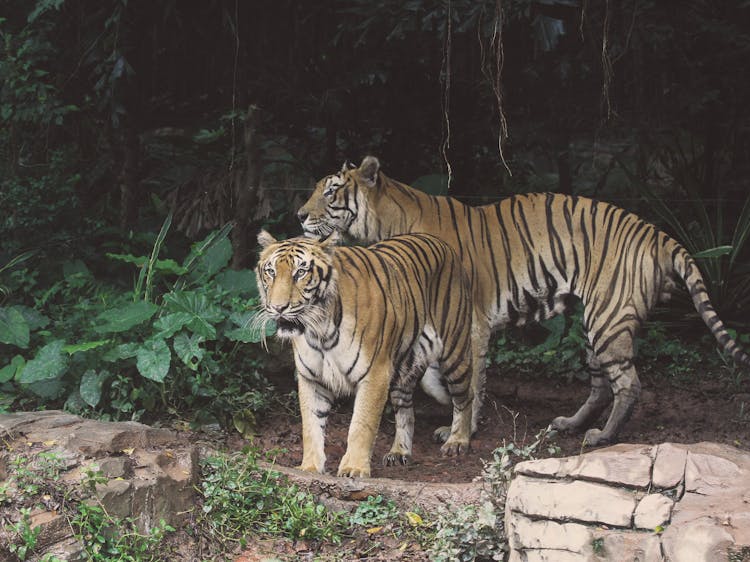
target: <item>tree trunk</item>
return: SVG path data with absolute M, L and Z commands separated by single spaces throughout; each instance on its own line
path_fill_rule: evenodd
M 255 233 L 250 231 L 253 222 L 255 205 L 257 205 L 261 173 L 261 164 L 257 130 L 259 108 L 252 104 L 248 109 L 245 119 L 243 140 L 245 159 L 244 163 L 238 163 L 232 176 L 233 190 L 236 195 L 236 203 L 234 219 L 235 224 L 232 235 L 233 255 L 232 266 L 235 270 L 249 267 L 252 253 L 255 247 Z

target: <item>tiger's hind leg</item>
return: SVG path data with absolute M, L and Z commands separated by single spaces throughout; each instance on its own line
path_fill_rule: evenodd
M 578 431 L 584 429 L 588 429 L 611 403 L 613 399 L 613 394 L 609 382 L 602 372 L 599 361 L 588 343 L 586 347 L 587 355 L 587 363 L 590 376 L 591 391 L 587 400 L 573 416 L 569 417 L 559 416 L 552 421 L 552 428 L 562 431 Z
M 451 355 L 441 358 L 441 369 L 444 374 L 453 406 L 453 416 L 449 434 L 441 448 L 441 453 L 446 456 L 460 455 L 468 451 L 472 432 L 472 421 L 474 410 L 474 376 L 476 372 L 473 368 L 472 342 L 465 342 L 465 349 L 461 351 L 455 348 Z
M 396 431 L 390 451 L 383 457 L 383 466 L 391 466 L 400 464 L 405 465 L 411 461 L 415 418 L 413 404 L 413 394 L 422 366 L 415 363 L 414 353 L 412 352 L 398 369 L 397 377 L 390 391 L 390 400 L 395 412 Z M 428 368 L 428 372 L 433 369 Z
M 631 415 L 640 395 L 641 385 L 632 360 L 634 352 L 634 334 L 638 324 L 628 322 L 617 325 L 617 331 L 607 330 L 596 335 L 590 340 L 603 347 L 597 351 L 591 362 L 597 366 L 601 373 L 598 377 L 592 376 L 592 390 L 588 400 L 572 418 L 563 418 L 562 423 L 557 420 L 552 425 L 559 427 L 566 424 L 570 427 L 584 429 L 586 423 L 592 423 L 613 398 L 613 406 L 603 430 L 590 429 L 586 432 L 584 441 L 587 446 L 603 445 L 616 441 L 618 434 Z
M 641 384 L 631 358 L 616 358 L 602 363 L 602 368 L 605 373 L 611 387 L 614 398 L 614 404 L 604 428 L 601 430 L 593 428 L 586 432 L 584 441 L 587 446 L 595 446 L 607 444 L 616 441 L 619 432 L 631 416 L 640 395 Z
M 472 393 L 471 435 L 474 435 L 478 430 L 482 407 L 485 399 L 486 375 L 486 359 L 491 331 L 484 316 L 475 312 L 475 317 L 472 324 L 471 335 L 471 349 L 472 361 L 470 386 Z M 445 443 L 452 432 L 452 426 L 440 426 L 433 432 L 434 441 Z

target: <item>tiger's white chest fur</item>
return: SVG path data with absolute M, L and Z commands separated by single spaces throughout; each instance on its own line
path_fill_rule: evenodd
M 327 388 L 336 396 L 349 396 L 356 393 L 358 383 L 366 377 L 374 367 L 371 347 L 375 342 L 362 343 L 352 336 L 355 319 L 345 316 L 338 330 L 329 333 L 324 337 L 316 337 L 308 333 L 298 335 L 292 338 L 297 365 L 302 375 L 315 380 Z M 420 369 L 428 368 L 429 377 L 423 382 L 426 392 L 445 404 L 444 391 L 439 383 L 440 375 L 437 369 L 437 363 L 444 344 L 433 326 L 425 326 L 419 337 L 413 342 L 398 342 L 390 355 L 394 356 L 405 348 L 412 347 L 414 354 L 414 363 L 421 366 Z M 388 371 L 392 371 L 393 365 L 391 361 Z M 395 373 L 390 372 L 384 374 L 389 377 Z M 376 333 L 383 329 L 374 329 Z
M 309 332 L 295 336 L 292 340 L 296 357 L 296 362 L 303 376 L 314 379 L 327 388 L 336 396 L 348 396 L 355 393 L 357 382 L 366 375 L 370 364 L 367 354 L 353 340 L 351 336 L 353 324 L 353 320 L 345 316 L 339 328 L 329 332 L 323 337 L 317 337 Z

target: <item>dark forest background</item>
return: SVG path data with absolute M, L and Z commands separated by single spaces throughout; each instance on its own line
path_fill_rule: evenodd
M 44 400 L 66 400 L 69 407 L 101 409 L 117 417 L 135 416 L 160 399 L 162 406 L 207 396 L 222 407 L 215 390 L 224 384 L 228 401 L 248 390 L 222 379 L 220 364 L 238 356 L 236 344 L 257 341 L 257 335 L 242 334 L 246 299 L 251 299 L 255 233 L 263 225 L 279 236 L 298 233 L 294 213 L 317 179 L 371 153 L 391 177 L 477 205 L 517 192 L 552 191 L 592 196 L 619 204 L 662 226 L 700 256 L 714 302 L 734 327 L 747 318 L 750 283 L 746 239 L 750 226 L 747 179 L 750 171 L 750 3 L 746 0 L 501 0 L 491 1 L 365 0 L 277 1 L 4 0 L 0 13 L 0 332 L 0 376 L 6 404 L 21 404 L 40 381 L 57 385 Z M 137 372 L 159 389 L 134 391 L 124 374 Z

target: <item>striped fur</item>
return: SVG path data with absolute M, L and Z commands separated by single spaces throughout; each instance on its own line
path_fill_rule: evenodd
M 355 394 L 354 409 L 349 431 L 347 449 L 337 470 L 340 476 L 369 476 L 372 450 L 388 393 L 396 416 L 396 434 L 390 451 L 382 461 L 387 465 L 408 462 L 411 456 L 414 419 L 412 399 L 414 387 L 427 368 L 432 381 L 438 373 L 453 399 L 453 425 L 445 431 L 442 453 L 451 456 L 467 450 L 471 434 L 472 396 L 470 385 L 473 370 L 470 338 L 471 318 L 470 286 L 457 255 L 444 241 L 427 234 L 402 235 L 369 247 L 336 247 L 334 241 L 319 242 L 306 237 L 277 242 L 263 230 L 258 237 L 262 250 L 256 270 L 262 305 L 261 321 L 275 320 L 280 337 L 290 339 L 293 345 L 303 426 L 303 457 L 300 469 L 323 473 L 325 463 L 324 442 L 325 423 L 335 398 Z
M 384 176 L 376 158 L 366 157 L 358 168 L 345 165 L 341 172 L 321 179 L 298 215 L 307 234 L 324 238 L 337 230 L 366 243 L 408 232 L 426 232 L 440 236 L 457 251 L 471 280 L 475 316 L 472 325 L 474 412 L 472 427 L 476 430 L 485 384 L 484 364 L 492 328 L 550 318 L 564 309 L 567 295 L 579 296 L 584 306 L 584 326 L 588 339 L 587 352 L 592 385 L 590 396 L 573 417 L 557 417 L 552 424 L 559 429 L 576 430 L 590 427 L 614 400 L 614 405 L 603 430 L 589 429 L 584 440 L 591 446 L 614 441 L 631 414 L 640 393 L 640 383 L 633 363 L 635 334 L 658 300 L 666 300 L 677 279 L 684 281 L 699 313 L 725 351 L 739 363 L 750 365 L 750 359 L 728 334 L 711 305 L 698 266 L 679 243 L 635 215 L 614 206 L 586 198 L 547 193 L 514 196 L 489 206 L 469 207 L 452 198 L 431 196 Z

